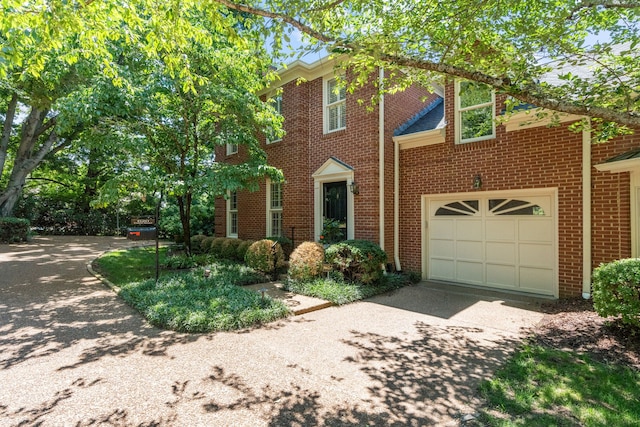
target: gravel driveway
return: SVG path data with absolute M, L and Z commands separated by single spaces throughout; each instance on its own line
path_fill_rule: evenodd
M 167 426 L 460 425 L 462 417 L 477 408 L 476 386 L 497 368 L 541 317 L 534 300 L 426 283 L 408 287 L 393 293 L 343 307 L 333 307 L 280 321 L 258 329 L 240 332 L 193 335 L 160 330 L 151 326 L 87 271 L 85 264 L 107 249 L 129 246 L 123 238 L 78 237 L 41 237 L 28 244 L 0 246 L 0 426 Z

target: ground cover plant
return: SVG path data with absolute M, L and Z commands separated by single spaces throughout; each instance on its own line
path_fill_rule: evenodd
M 95 262 L 95 268 L 120 288 L 120 296 L 129 304 L 141 312 L 149 322 L 159 327 L 185 332 L 207 332 L 240 329 L 266 323 L 289 315 L 289 308 L 282 302 L 242 287 L 242 285 L 265 282 L 265 276 L 245 266 L 225 261 L 216 261 L 203 267 L 198 267 L 182 272 L 170 272 L 164 271 L 157 284 L 155 280 L 155 249 L 143 248 L 124 251 L 109 252 Z M 163 260 L 166 255 L 166 249 L 162 248 Z M 205 278 L 205 269 L 209 271 Z
M 365 284 L 358 282 L 347 281 L 339 274 L 331 273 L 326 277 L 318 277 L 313 279 L 301 281 L 287 280 L 285 287 L 292 292 L 326 300 L 338 305 L 346 304 L 398 289 L 412 283 L 408 276 L 396 274 L 389 274 L 382 277 L 378 282 Z

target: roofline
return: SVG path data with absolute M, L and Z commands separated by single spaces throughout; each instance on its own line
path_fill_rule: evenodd
M 326 56 L 309 64 L 302 60 L 297 60 L 289 64 L 284 66 L 276 71 L 278 77 L 266 88 L 258 92 L 258 95 L 264 95 L 290 82 L 301 78 L 305 80 L 310 81 L 331 73 L 334 69 L 340 57 Z

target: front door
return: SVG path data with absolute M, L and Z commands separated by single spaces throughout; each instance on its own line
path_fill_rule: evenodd
M 331 182 L 323 184 L 323 220 L 334 220 L 338 222 L 340 230 L 342 234 L 342 241 L 347 239 L 347 181 L 341 181 L 339 182 Z

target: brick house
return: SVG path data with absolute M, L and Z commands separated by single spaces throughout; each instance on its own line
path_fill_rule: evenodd
M 277 234 L 293 237 L 296 244 L 306 240 L 319 240 L 324 216 L 339 219 L 348 238 L 367 239 L 380 243 L 397 270 L 421 272 L 423 278 L 557 297 L 590 295 L 591 270 L 602 262 L 638 255 L 640 244 L 640 148 L 640 138 L 636 133 L 594 146 L 588 132 L 574 133 L 567 127 L 579 117 L 561 116 L 561 126 L 547 127 L 548 120 L 535 121 L 523 110 L 502 124 L 492 119 L 501 112 L 504 101 L 490 90 L 467 82 L 448 83 L 431 94 L 417 87 L 395 95 L 386 95 L 371 113 L 357 103 L 357 99 L 369 99 L 376 92 L 372 84 L 353 94 L 334 92 L 334 69 L 331 61 L 319 61 L 313 64 L 295 63 L 281 74 L 281 104 L 287 134 L 282 140 L 264 144 L 269 163 L 283 170 L 286 182 L 280 185 L 266 182 L 257 193 L 240 192 L 229 199 L 216 201 L 216 234 L 255 239 Z M 243 155 L 228 149 L 217 157 L 232 162 Z

